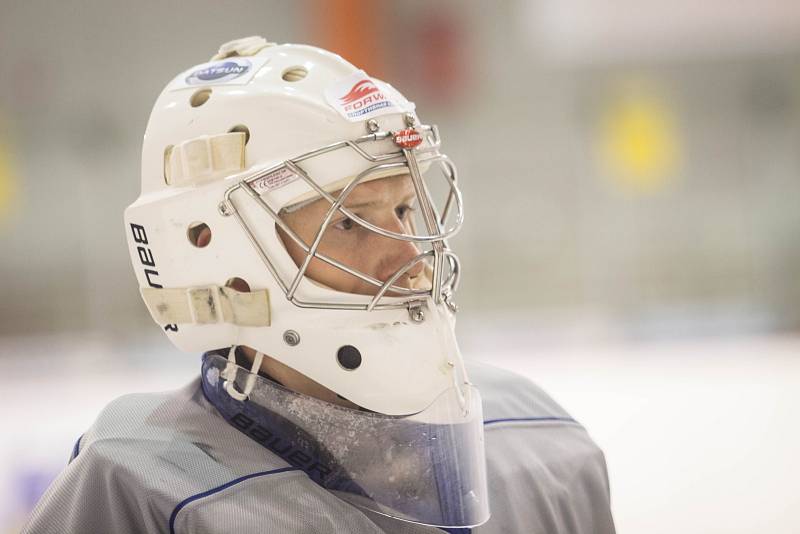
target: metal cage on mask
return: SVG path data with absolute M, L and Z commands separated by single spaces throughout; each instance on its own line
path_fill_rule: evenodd
M 456 166 L 439 150 L 441 140 L 436 126 L 414 125 L 412 115 L 406 117 L 409 129 L 398 131 L 379 131 L 377 121 L 367 121 L 368 134 L 355 139 L 326 145 L 244 178 L 226 190 L 218 209 L 222 215 L 235 217 L 289 301 L 300 307 L 327 309 L 366 310 L 407 308 L 413 322 L 424 321 L 423 303 L 430 296 L 436 305 L 444 302 L 452 312 L 458 310 L 452 298 L 459 282 L 460 266 L 458 258 L 448 247 L 447 240 L 459 231 L 463 223 L 463 206 L 461 194 L 458 188 Z M 429 247 L 399 267 L 386 280 L 381 280 L 320 252 L 318 248 L 337 211 L 364 228 L 383 237 Z M 344 206 L 344 202 L 355 188 L 376 173 L 395 171 L 407 173 L 410 177 L 427 234 L 397 232 L 385 229 L 357 215 Z M 281 218 L 281 211 L 270 206 L 252 185 L 263 177 L 282 170 L 293 173 L 301 178 L 311 189 L 315 199 L 324 198 L 330 205 L 311 243 L 307 243 Z M 284 280 L 253 230 L 241 214 L 233 195 L 241 189 L 274 219 L 275 223 L 306 253 L 292 280 Z M 296 295 L 313 257 L 365 282 L 376 289 L 363 303 L 305 300 Z M 336 198 L 315 180 L 300 166 L 313 158 L 340 150 L 350 150 L 373 165 L 353 176 Z M 441 212 L 437 207 L 420 168 L 437 165 L 447 182 L 447 197 Z M 403 287 L 395 283 L 419 262 L 429 266 L 432 280 L 430 289 Z M 373 154 L 365 150 L 368 144 L 392 139 L 397 150 Z M 454 207 L 454 223 L 445 226 Z M 425 147 L 421 145 L 423 134 L 428 143 Z

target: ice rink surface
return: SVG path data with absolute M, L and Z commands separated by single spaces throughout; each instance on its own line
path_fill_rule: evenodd
M 749 338 L 646 345 L 583 347 L 532 356 L 510 350 L 494 358 L 494 364 L 521 372 L 539 383 L 583 423 L 605 452 L 610 476 L 613 508 L 618 531 L 623 534 L 645 533 L 652 534 L 750 534 L 755 533 L 790 534 L 800 532 L 800 419 L 796 411 L 800 405 L 800 338 Z
M 606 453 L 617 529 L 621 534 L 741 534 L 748 533 L 794 534 L 800 531 L 800 461 L 796 455 L 800 448 L 800 337 L 761 337 L 642 343 L 616 343 L 534 346 L 512 338 L 490 351 L 479 343 L 465 343 L 466 354 L 526 375 L 543 387 L 585 426 Z M 199 357 L 177 355 L 164 339 L 120 346 L 104 339 L 41 339 L 0 340 L 6 371 L 2 395 L 3 438 L 0 449 L 5 460 L 0 476 L 0 533 L 17 532 L 30 506 L 65 463 L 74 444 L 105 404 L 123 393 L 169 389 L 187 383 L 197 371 Z

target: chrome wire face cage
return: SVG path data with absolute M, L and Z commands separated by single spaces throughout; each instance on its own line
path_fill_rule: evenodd
M 235 217 L 288 300 L 300 307 L 330 309 L 364 310 L 408 308 L 413 320 L 421 320 L 420 308 L 429 296 L 437 304 L 443 302 L 454 312 L 453 292 L 457 289 L 460 275 L 460 263 L 457 256 L 448 248 L 447 240 L 459 231 L 463 223 L 463 201 L 457 182 L 456 166 L 439 150 L 441 140 L 436 126 L 418 125 L 412 129 L 428 141 L 413 148 L 403 148 L 399 143 L 392 146 L 398 149 L 374 154 L 366 150 L 372 143 L 394 139 L 398 132 L 378 131 L 353 139 L 330 144 L 243 178 L 226 190 L 219 208 L 222 215 Z M 385 280 L 381 280 L 320 252 L 320 244 L 337 212 L 363 228 L 386 238 L 412 243 L 425 249 L 397 269 Z M 395 232 L 379 226 L 355 214 L 344 205 L 350 193 L 377 173 L 381 176 L 409 175 L 419 206 L 419 214 L 425 233 L 418 232 L 412 223 L 412 232 Z M 281 217 L 283 212 L 272 207 L 253 186 L 256 182 L 279 171 L 290 172 L 302 179 L 312 189 L 314 200 L 325 199 L 330 205 L 312 242 L 307 244 Z M 284 279 L 256 234 L 242 215 L 233 196 L 241 190 L 272 218 L 275 222 L 306 254 L 292 279 Z M 313 257 L 365 282 L 374 288 L 362 303 L 306 300 L 299 297 L 297 292 Z M 313 179 L 301 165 L 315 157 L 341 150 L 350 150 L 372 165 L 348 180 L 337 197 Z M 425 289 L 399 286 L 395 283 L 419 262 L 423 264 L 431 279 L 430 288 Z M 425 180 L 422 169 L 434 169 L 444 177 L 446 197 L 440 210 L 435 203 L 430 186 Z

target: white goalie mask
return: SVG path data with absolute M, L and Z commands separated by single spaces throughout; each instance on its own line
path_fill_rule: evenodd
M 141 195 L 125 212 L 129 248 L 143 297 L 151 315 L 178 349 L 192 353 L 245 345 L 257 351 L 252 371 L 237 366 L 232 356 L 221 375 L 227 396 L 240 403 L 271 396 L 254 372 L 265 354 L 372 413 L 446 425 L 470 425 L 473 443 L 459 443 L 474 475 L 455 502 L 469 502 L 470 512 L 415 517 L 413 512 L 391 513 L 396 506 L 376 498 L 375 510 L 407 520 L 443 526 L 472 526 L 488 519 L 479 396 L 468 380 L 454 334 L 454 294 L 459 278 L 459 261 L 446 242 L 463 224 L 463 211 L 455 167 L 441 151 L 438 129 L 421 123 L 412 104 L 390 85 L 371 77 L 333 53 L 306 45 L 276 45 L 254 37 L 227 43 L 210 62 L 192 68 L 175 77 L 158 97 L 148 123 L 143 146 Z M 410 214 L 389 222 L 372 218 L 352 206 L 350 194 L 379 180 L 402 184 L 409 194 Z M 359 255 L 369 254 L 375 239 L 394 242 L 406 252 L 390 269 L 368 270 L 328 242 L 344 219 L 364 237 Z M 313 205 L 320 218 L 312 233 L 304 235 L 291 223 Z M 351 281 L 341 288 L 319 273 L 334 272 Z M 371 500 L 360 496 L 358 504 L 369 508 Z

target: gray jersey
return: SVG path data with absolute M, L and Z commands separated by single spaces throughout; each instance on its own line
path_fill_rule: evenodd
M 34 533 L 259 533 L 436 533 L 438 529 L 400 521 L 354 507 L 317 485 L 303 472 L 229 425 L 204 396 L 198 379 L 173 392 L 125 395 L 109 404 L 75 446 L 68 465 L 48 489 L 33 512 L 23 532 Z M 486 524 L 471 530 L 475 534 L 504 533 L 614 533 L 604 455 L 580 425 L 538 387 L 518 375 L 477 362 L 468 362 L 468 374 L 480 391 L 484 402 L 486 452 L 491 518 Z

